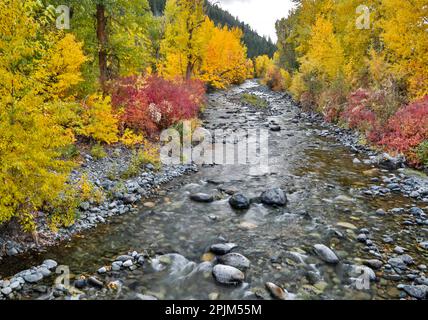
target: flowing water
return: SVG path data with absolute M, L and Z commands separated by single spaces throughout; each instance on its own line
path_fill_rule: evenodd
M 404 216 L 378 216 L 374 212 L 381 207 L 385 210 L 414 204 L 409 199 L 395 193 L 385 197 L 371 197 L 364 195 L 361 189 L 371 185 L 373 177 L 390 174 L 380 170 L 362 174 L 373 166 L 354 163 L 355 154 L 332 139 L 317 135 L 323 129 L 318 124 L 292 121 L 300 110 L 281 94 L 269 92 L 251 81 L 225 92 L 217 92 L 209 95 L 209 105 L 203 115 L 204 127 L 208 129 L 230 129 L 265 128 L 271 119 L 281 126 L 281 132 L 269 132 L 269 172 L 255 170 L 248 165 L 202 166 L 198 173 L 177 179 L 154 200 L 156 206 L 152 209 L 142 207 L 138 212 L 114 218 L 110 223 L 76 237 L 71 241 L 49 249 L 45 252 L 7 259 L 0 267 L 0 274 L 8 275 L 51 258 L 68 267 L 74 275 L 94 274 L 99 267 L 110 264 L 116 256 L 133 250 L 155 254 L 179 253 L 169 257 L 168 266 L 162 271 L 153 263 L 134 271 L 123 271 L 119 277 L 124 283 L 120 293 L 94 293 L 93 298 L 133 298 L 137 294 L 151 294 L 163 299 L 206 299 L 214 293 L 221 299 L 240 299 L 269 296 L 264 288 L 266 282 L 274 282 L 301 298 L 314 299 L 399 299 L 398 282 L 382 278 L 382 272 L 378 272 L 378 281 L 371 284 L 370 290 L 357 290 L 344 271 L 343 264 L 361 264 L 361 260 L 377 258 L 364 249 L 364 245 L 355 240 L 360 228 L 369 228 L 373 242 L 377 245 L 384 261 L 396 244 L 408 249 L 416 264 L 427 263 L 427 253 L 417 249 L 417 241 L 425 236 L 423 228 L 402 226 Z M 199 272 L 201 260 L 211 245 L 225 239 L 240 246 L 236 251 L 246 256 L 251 262 L 245 282 L 237 287 L 229 287 L 218 285 L 209 273 Z M 238 212 L 230 208 L 227 195 L 218 190 L 236 189 L 250 197 L 258 197 L 265 189 L 278 186 L 286 190 L 289 203 L 285 208 L 272 208 L 254 203 L 248 211 Z M 312 253 L 312 246 L 319 243 L 332 247 L 343 262 L 336 266 L 326 265 Z M 263 96 L 271 105 L 270 111 L 241 105 L 239 101 L 242 92 L 250 92 Z M 194 202 L 188 198 L 193 191 L 216 195 L 216 201 L 208 204 Z M 308 257 L 304 264 L 286 257 L 285 252 L 301 252 Z M 320 284 L 311 285 L 306 276 L 309 269 L 320 273 Z M 394 246 L 381 241 L 385 234 L 395 238 Z

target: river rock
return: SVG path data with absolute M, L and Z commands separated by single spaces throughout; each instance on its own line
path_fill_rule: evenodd
M 195 193 L 197 194 L 192 194 L 190 197 L 190 199 L 196 202 L 206 203 L 210 203 L 214 201 L 214 197 L 211 195 L 210 195 L 203 193 Z
M 284 289 L 271 282 L 267 282 L 265 285 L 270 294 L 276 299 L 281 300 L 288 300 L 288 292 Z
M 34 272 L 36 273 L 29 274 L 24 276 L 24 280 L 29 283 L 34 283 L 38 282 L 43 279 L 43 275 L 39 272 Z
M 124 263 L 120 261 L 116 261 L 112 263 L 112 271 L 117 271 L 121 270 L 121 268 L 123 264 Z
M 314 247 L 315 252 L 319 257 L 322 260 L 328 263 L 332 264 L 336 264 L 339 262 L 339 258 L 337 256 L 331 249 L 326 246 L 322 244 L 315 244 Z
M 236 285 L 241 283 L 244 281 L 245 277 L 244 273 L 235 267 L 218 264 L 218 265 L 214 266 L 213 271 L 213 275 L 217 282 L 227 285 Z
M 102 267 L 96 271 L 100 274 L 105 274 L 107 271 L 106 267 Z
M 428 294 L 428 286 L 426 285 L 404 285 L 402 288 L 406 293 L 415 298 L 421 300 L 426 298 Z
M 388 170 L 395 170 L 402 167 L 405 161 L 404 157 L 400 156 L 394 157 L 386 153 L 383 154 L 377 158 L 377 161 L 380 167 L 381 167 Z
M 374 271 L 369 267 L 367 266 L 356 265 L 352 266 L 352 276 L 358 277 L 360 276 L 364 276 L 368 277 L 370 281 L 375 281 L 376 279 L 376 275 Z
M 129 268 L 130 267 L 133 265 L 133 261 L 132 260 L 128 260 L 123 263 L 123 267 Z
M 269 127 L 272 132 L 279 132 L 281 131 L 281 127 L 278 125 L 270 125 L 270 127 Z
M 117 261 L 124 262 L 129 260 L 133 260 L 133 257 L 129 255 L 122 255 L 118 257 L 114 260 Z
M 74 286 L 78 289 L 82 289 L 86 287 L 87 285 L 87 280 L 85 279 L 79 279 L 74 282 Z
M 2 289 L 1 288 L 1 293 L 5 295 L 10 295 L 8 294 L 12 293 L 12 288 L 10 287 L 6 287 Z
M 232 243 L 224 243 L 220 244 L 215 244 L 210 247 L 210 251 L 215 254 L 220 255 L 224 255 L 230 252 L 234 249 L 238 247 L 236 244 Z
M 48 260 L 43 261 L 43 265 L 44 265 L 50 270 L 51 270 L 57 267 L 58 265 L 58 263 L 54 260 L 50 259 L 46 259 Z
M 407 265 L 412 264 L 413 264 L 413 258 L 408 255 L 402 255 L 400 256 L 391 258 L 388 260 L 388 264 L 392 266 L 393 268 L 397 268 L 403 270 L 407 269 Z
M 287 203 L 287 198 L 283 190 L 279 188 L 274 188 L 266 191 L 262 193 L 260 199 L 263 204 L 274 206 L 285 206 Z
M 238 210 L 242 210 L 249 209 L 250 205 L 250 203 L 249 199 L 242 194 L 238 193 L 236 194 L 235 194 L 229 199 L 229 203 L 231 207 Z
M 244 271 L 250 267 L 250 260 L 248 259 L 244 256 L 238 253 L 228 253 L 228 254 L 218 257 L 218 260 L 221 264 L 234 267 L 242 271 Z
M 97 278 L 95 277 L 89 277 L 88 279 L 88 283 L 93 286 L 96 287 L 100 288 L 104 286 L 103 282 Z
M 376 270 L 380 269 L 383 265 L 383 262 L 379 260 L 375 259 L 372 259 L 364 261 L 364 264 Z

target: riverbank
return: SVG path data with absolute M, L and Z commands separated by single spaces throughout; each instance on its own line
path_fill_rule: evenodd
M 115 222 L 85 233 L 85 238 L 76 239 L 42 253 L 6 261 L 0 267 L 0 274 L 15 274 L 6 269 L 19 259 L 22 269 L 35 265 L 39 268 L 27 269 L 32 274 L 45 272 L 48 258 L 70 268 L 72 287 L 82 292 L 78 294 L 55 287 L 53 273 L 34 284 L 27 283 L 15 298 L 76 299 L 355 299 L 425 299 L 427 290 L 428 237 L 425 196 L 411 197 L 393 184 L 396 178 L 406 181 L 410 176 L 405 169 L 388 167 L 393 159 L 381 160 L 378 154 L 370 150 L 360 150 L 351 137 L 323 122 L 318 116 L 304 113 L 287 95 L 272 92 L 250 80 L 244 85 L 209 95 L 209 104 L 202 117 L 204 127 L 209 130 L 226 129 L 231 133 L 258 128 L 269 128 L 269 172 L 257 171 L 244 164 L 202 166 L 193 174 L 180 178 L 180 183 L 149 204 L 137 206 L 136 210 L 115 218 Z M 241 98 L 244 93 L 260 96 L 268 102 L 268 108 L 258 108 L 243 104 Z M 261 201 L 268 191 L 282 199 L 276 206 L 269 205 L 272 201 Z M 358 278 L 362 271 L 367 278 Z M 230 133 L 224 138 L 235 139 Z
M 81 151 L 82 164 L 72 172 L 70 179 L 76 182 L 84 175 L 93 186 L 101 191 L 105 198 L 100 204 L 93 201 L 82 202 L 79 207 L 74 224 L 69 227 L 60 229 L 54 233 L 48 226 L 44 213 L 40 212 L 36 221 L 38 233 L 37 243 L 31 234 L 22 234 L 19 225 L 9 224 L 0 228 L 0 262 L 3 257 L 20 255 L 31 250 L 43 250 L 48 247 L 70 239 L 74 235 L 86 230 L 96 228 L 98 225 L 108 223 L 109 219 L 115 216 L 122 215 L 136 210 L 136 205 L 145 199 L 156 195 L 157 190 L 163 185 L 177 177 L 197 171 L 197 167 L 193 165 L 162 166 L 161 170 L 156 170 L 154 166 L 150 164 L 138 169 L 134 177 L 127 179 L 121 178 L 131 163 L 133 155 L 132 150 L 123 146 L 106 149 L 106 156 L 101 159 L 95 159 L 88 153 Z

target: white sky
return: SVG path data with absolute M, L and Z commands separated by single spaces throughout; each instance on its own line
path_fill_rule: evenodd
M 238 16 L 239 19 L 247 23 L 261 35 L 270 36 L 273 41 L 276 41 L 275 24 L 276 20 L 287 16 L 289 11 L 293 6 L 292 0 L 210 0 L 211 3 L 217 3 L 222 8 L 230 12 L 234 16 Z

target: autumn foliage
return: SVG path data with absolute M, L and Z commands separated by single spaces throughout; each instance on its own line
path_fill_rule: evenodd
M 389 119 L 385 127 L 381 132 L 380 138 L 377 142 L 378 144 L 386 147 L 391 150 L 408 155 L 413 162 L 418 162 L 423 159 L 417 159 L 416 150 L 419 145 L 428 139 L 428 96 L 425 97 L 399 109 L 397 113 Z
M 130 77 L 119 80 L 115 85 L 112 94 L 113 104 L 117 110 L 121 110 L 121 119 L 123 126 L 152 136 L 161 130 L 167 128 L 184 119 L 190 119 L 196 117 L 201 107 L 205 101 L 205 89 L 203 83 L 197 80 L 183 80 L 179 79 L 175 81 L 164 79 L 154 75 L 146 77 Z
M 419 147 L 427 145 L 425 108 L 428 91 L 428 35 L 426 25 L 427 8 L 425 0 L 405 1 L 395 0 L 369 1 L 345 0 L 341 1 L 321 0 L 317 1 L 301 0 L 287 18 L 279 20 L 276 25 L 278 37 L 278 58 L 273 62 L 277 67 L 286 69 L 291 75 L 289 90 L 302 106 L 322 113 L 326 119 L 360 131 L 363 137 L 375 144 L 375 146 L 393 152 L 404 153 L 412 163 L 428 162 L 419 156 L 427 153 Z M 255 65 L 261 69 L 263 58 Z

